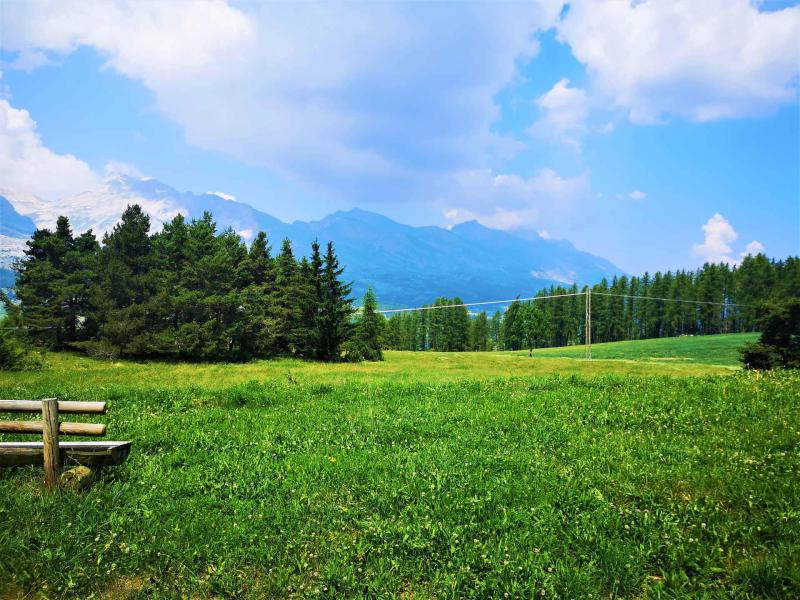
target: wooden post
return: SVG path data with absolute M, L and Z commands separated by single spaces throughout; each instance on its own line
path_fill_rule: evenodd
M 42 403 L 43 429 L 43 463 L 45 475 L 45 487 L 56 490 L 59 486 L 60 457 L 59 444 L 58 400 L 54 399 L 44 399 Z
M 587 289 L 585 299 L 585 336 L 586 358 L 590 360 L 592 359 L 591 339 L 591 311 L 592 313 L 591 304 L 591 287 L 587 286 Z

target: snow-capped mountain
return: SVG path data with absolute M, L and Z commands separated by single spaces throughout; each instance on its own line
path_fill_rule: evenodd
M 197 201 L 197 196 L 190 194 L 182 194 L 170 187 L 149 178 L 137 178 L 114 173 L 93 189 L 56 202 L 50 201 L 28 194 L 22 194 L 0 189 L 0 195 L 8 199 L 19 214 L 31 218 L 38 227 L 53 227 L 59 215 L 68 215 L 74 231 L 82 232 L 91 229 L 99 236 L 111 229 L 127 206 L 133 204 L 138 204 L 150 215 L 153 230 L 160 229 L 163 223 L 170 220 L 179 213 L 186 215 Z M 221 196 L 214 199 L 222 200 Z
M 156 230 L 179 213 L 191 218 L 211 212 L 220 230 L 230 226 L 249 242 L 260 229 L 266 232 L 273 247 L 278 247 L 283 238 L 291 239 L 298 254 L 307 252 L 312 240 L 334 240 L 348 278 L 354 281 L 353 295 L 360 297 L 369 284 L 374 287 L 382 304 L 388 306 L 411 306 L 433 301 L 438 296 L 460 296 L 465 302 L 530 295 L 550 284 L 592 283 L 622 272 L 608 261 L 578 250 L 567 241 L 545 239 L 537 235 L 518 235 L 488 228 L 474 221 L 460 224 L 449 230 L 438 227 L 415 227 L 398 223 L 382 215 L 358 209 L 336 212 L 318 221 L 285 223 L 268 214 L 218 193 L 196 194 L 178 191 L 154 179 L 114 175 L 93 189 L 58 202 L 47 201 L 28 195 L 0 192 L 0 231 L 2 248 L 0 269 L 1 287 L 9 285 L 11 274 L 7 269 L 11 259 L 21 254 L 26 240 L 36 227 L 54 227 L 58 215 L 68 215 L 75 233 L 92 229 L 98 237 L 112 228 L 128 205 L 138 203 L 151 217 L 152 229 Z

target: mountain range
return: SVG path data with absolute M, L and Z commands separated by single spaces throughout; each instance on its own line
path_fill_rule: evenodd
M 110 230 L 128 205 L 138 203 L 151 217 L 152 229 L 156 229 L 179 213 L 191 218 L 211 211 L 220 230 L 230 226 L 248 242 L 261 230 L 266 232 L 273 248 L 279 248 L 282 238 L 290 238 L 297 254 L 307 253 L 312 240 L 333 241 L 342 264 L 346 267 L 345 277 L 354 282 L 353 293 L 359 299 L 368 285 L 372 284 L 383 307 L 409 307 L 431 302 L 438 296 L 458 296 L 466 302 L 529 296 L 551 284 L 593 283 L 623 272 L 606 260 L 578 250 L 569 241 L 545 239 L 535 234 L 507 232 L 486 227 L 475 221 L 458 224 L 449 229 L 433 226 L 416 227 L 399 223 L 379 214 L 359 209 L 335 212 L 318 221 L 286 223 L 266 213 L 218 193 L 197 194 L 178 191 L 154 179 L 114 174 L 91 190 L 57 202 L 0 189 L 0 288 L 12 285 L 11 261 L 22 254 L 26 240 L 36 227 L 53 227 L 57 216 L 67 214 L 76 233 L 91 229 L 99 236 Z

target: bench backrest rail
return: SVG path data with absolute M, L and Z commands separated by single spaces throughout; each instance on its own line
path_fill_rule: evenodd
M 42 400 L 0 400 L 0 412 L 16 412 L 41 413 L 43 419 L 35 421 L 0 421 L 0 433 L 41 434 L 43 442 L 43 463 L 45 474 L 45 486 L 51 488 L 58 488 L 61 453 L 59 447 L 59 434 L 100 436 L 105 434 L 106 426 L 102 424 L 59 422 L 59 413 L 80 414 L 104 414 L 106 407 L 105 402 L 86 402 L 60 401 L 55 398 L 49 398 Z
M 105 414 L 106 410 L 106 402 L 67 401 L 58 400 L 58 413 L 81 414 Z M 43 400 L 0 400 L 0 412 L 17 412 L 38 413 L 42 413 L 42 403 L 46 400 L 57 400 L 54 398 L 50 398 Z

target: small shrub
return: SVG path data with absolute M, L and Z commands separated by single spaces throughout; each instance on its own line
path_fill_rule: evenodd
M 0 370 L 11 371 L 36 370 L 41 369 L 41 362 L 38 357 L 30 352 L 21 341 L 3 331 L 0 335 Z
M 742 363 L 746 369 L 757 370 L 768 370 L 781 367 L 782 363 L 781 355 L 775 351 L 773 347 L 757 342 L 744 345 L 740 350 Z
M 342 359 L 346 362 L 379 361 L 383 361 L 382 350 L 369 344 L 360 339 L 350 339 L 342 345 Z
M 745 367 L 751 369 L 762 369 L 784 368 L 795 369 L 800 368 L 800 298 L 790 298 L 783 301 L 762 305 L 763 315 L 759 322 L 762 333 L 758 343 L 747 345 L 741 351 L 741 359 Z

